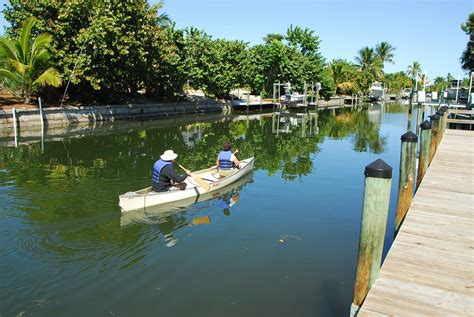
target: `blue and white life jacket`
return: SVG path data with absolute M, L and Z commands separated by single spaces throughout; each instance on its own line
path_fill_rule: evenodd
M 161 170 L 165 167 L 165 166 L 173 164 L 169 161 L 164 161 L 160 159 L 154 163 L 153 167 L 152 182 L 156 184 L 159 182 Z
M 232 155 L 232 153 L 229 149 L 229 151 L 221 151 L 218 156 L 219 165 L 219 169 L 225 170 L 229 170 L 235 167 L 235 164 L 230 160 Z

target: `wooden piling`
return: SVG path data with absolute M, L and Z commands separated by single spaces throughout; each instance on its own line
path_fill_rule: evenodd
M 418 136 L 412 132 L 409 131 L 401 136 L 401 150 L 400 163 L 399 176 L 398 197 L 396 213 L 395 232 L 397 232 L 411 204 L 413 198 L 416 168 L 416 159 Z
M 446 124 L 446 118 L 447 116 L 446 111 L 444 107 L 440 107 L 437 113 L 440 117 L 440 119 L 438 129 L 438 146 L 443 136 Z
M 361 229 L 359 243 L 359 249 L 357 273 L 355 285 L 353 303 L 351 307 L 351 315 L 355 314 L 364 300 L 369 290 L 377 278 L 380 270 L 383 247 L 387 221 L 392 174 L 392 168 L 382 160 L 379 159 L 365 167 L 365 182 Z
M 446 106 L 442 106 L 441 108 L 443 112 L 443 116 L 442 120 L 443 120 L 441 127 L 442 135 L 443 137 L 446 127 L 447 123 L 448 109 Z
M 417 190 L 422 181 L 428 167 L 430 151 L 431 133 L 431 124 L 429 121 L 425 121 L 420 125 L 421 131 L 421 143 L 419 159 L 418 166 L 418 170 L 416 182 L 416 188 Z
M 430 143 L 430 148 L 429 163 L 431 163 L 437 148 L 438 142 L 440 116 L 436 113 L 430 117 L 430 121 L 432 126 L 431 138 Z
M 18 143 L 17 130 L 17 122 L 16 111 L 14 107 L 12 109 L 13 120 L 14 138 L 15 147 L 18 147 Z
M 418 135 L 420 135 L 419 131 L 420 125 L 423 122 L 422 117 L 422 108 L 421 104 L 418 104 L 416 105 L 417 109 L 417 115 L 415 128 L 414 133 Z

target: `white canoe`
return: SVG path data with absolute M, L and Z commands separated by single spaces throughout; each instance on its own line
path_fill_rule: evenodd
M 190 177 L 189 177 L 184 181 L 188 184 L 185 190 L 180 190 L 173 186 L 168 192 L 156 192 L 150 187 L 133 192 L 128 192 L 119 196 L 119 205 L 122 212 L 144 209 L 149 207 L 178 201 L 202 195 L 208 192 L 205 190 Z M 223 178 L 219 178 L 216 167 L 197 171 L 193 173 L 199 176 L 207 182 L 210 186 L 209 192 L 213 192 L 234 182 L 253 170 L 254 162 L 254 157 L 252 157 L 241 161 L 241 168 L 237 170 L 232 174 Z
M 167 218 L 176 213 L 186 211 L 192 204 L 200 203 L 196 208 L 199 210 L 208 210 L 213 207 L 212 199 L 219 199 L 229 192 L 234 191 L 238 193 L 243 186 L 253 181 L 253 173 L 251 172 L 245 175 L 234 182 L 226 186 L 205 194 L 169 203 L 157 205 L 128 212 L 121 212 L 120 225 L 122 226 L 126 226 L 137 223 L 146 224 L 157 224 L 169 221 Z

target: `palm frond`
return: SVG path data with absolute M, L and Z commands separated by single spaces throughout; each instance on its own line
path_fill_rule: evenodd
M 25 74 L 27 70 L 28 66 L 20 62 L 19 60 L 15 59 L 8 58 L 6 61 L 6 64 L 14 69 L 21 75 Z
M 62 84 L 62 80 L 60 75 L 58 71 L 52 67 L 50 67 L 44 72 L 33 82 L 33 86 L 40 86 L 38 87 L 46 86 L 50 85 L 48 86 L 58 87 Z
M 14 59 L 18 59 L 18 52 L 15 46 L 8 38 L 3 37 L 1 38 L 0 39 L 0 51 L 1 49 L 3 54 L 4 53 L 6 58 Z
M 28 54 L 29 44 L 31 36 L 31 31 L 35 24 L 36 24 L 37 20 L 35 17 L 30 17 L 25 21 L 21 30 L 20 35 L 18 40 L 20 52 L 23 59 L 26 62 L 28 58 Z
M 42 50 L 46 49 L 51 42 L 52 41 L 52 37 L 50 34 L 46 33 L 41 33 L 43 34 L 38 35 L 34 41 L 31 47 L 30 60 L 34 59 L 39 55 Z
M 1 70 L 0 68 L 0 78 L 3 79 L 17 80 L 21 80 L 21 76 L 18 75 L 18 74 L 2 68 Z

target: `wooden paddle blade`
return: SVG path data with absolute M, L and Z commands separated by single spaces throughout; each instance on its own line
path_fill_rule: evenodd
M 210 184 L 208 183 L 198 176 L 192 173 L 190 174 L 193 180 L 195 181 L 202 187 L 204 191 L 208 192 L 210 189 Z

